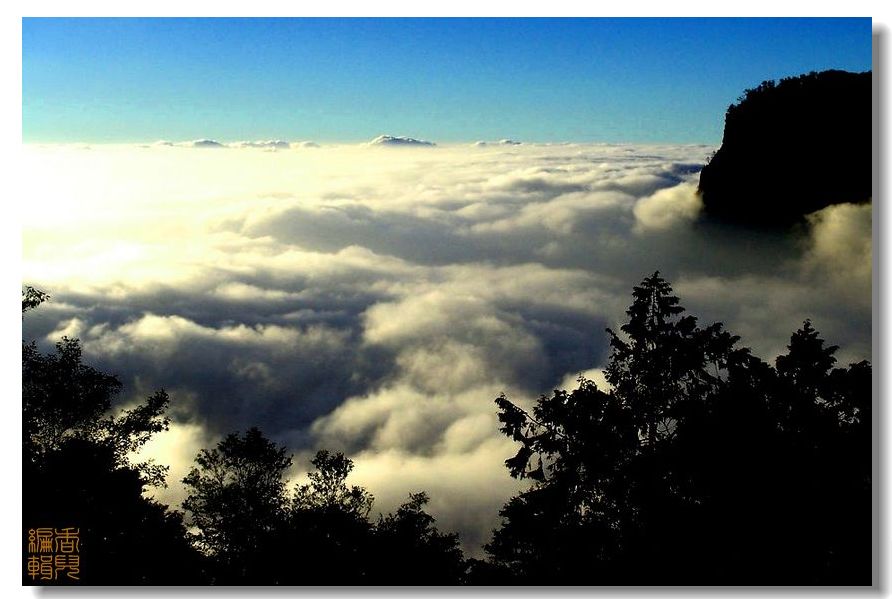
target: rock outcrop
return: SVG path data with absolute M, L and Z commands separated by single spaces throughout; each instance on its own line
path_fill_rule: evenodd
M 707 218 L 735 224 L 764 227 L 786 227 L 802 220 L 805 215 L 833 204 L 870 201 L 872 180 L 872 88 L 870 72 L 857 73 L 832 70 L 782 79 L 778 82 L 768 81 L 746 92 L 727 110 L 722 145 L 701 172 L 699 188 Z

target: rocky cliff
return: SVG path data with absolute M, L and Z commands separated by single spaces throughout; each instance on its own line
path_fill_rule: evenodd
M 802 220 L 804 215 L 836 203 L 871 201 L 872 142 L 871 73 L 852 73 L 841 71 L 825 71 L 763 83 L 747 91 L 727 110 L 722 145 L 701 172 L 699 188 L 707 218 L 750 226 L 786 227 Z

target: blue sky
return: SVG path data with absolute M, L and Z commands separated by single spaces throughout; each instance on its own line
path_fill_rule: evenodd
M 383 133 L 450 142 L 511 138 L 529 141 L 567 141 L 719 143 L 725 109 L 743 90 L 767 79 L 832 68 L 859 71 L 871 69 L 871 19 L 646 19 L 22 19 L 24 142 L 118 142 L 212 138 L 224 141 L 271 138 L 341 142 L 365 140 Z

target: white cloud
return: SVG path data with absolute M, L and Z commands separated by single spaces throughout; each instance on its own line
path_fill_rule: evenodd
M 375 511 L 386 512 L 392 510 L 406 499 L 409 492 L 426 491 L 432 499 L 427 510 L 437 519 L 437 526 L 443 531 L 461 531 L 462 548 L 468 556 L 482 557 L 481 545 L 489 540 L 490 531 L 497 527 L 499 522 L 498 512 L 507 499 L 528 485 L 509 477 L 503 461 L 515 454 L 516 448 L 511 441 L 503 437 L 491 439 L 472 450 L 426 456 L 394 449 L 383 451 L 367 451 L 355 455 L 356 468 L 351 478 L 352 484 L 360 484 L 376 492 Z
M 519 488 L 503 466 L 514 445 L 499 432 L 493 400 L 502 390 L 524 405 L 557 387 L 574 387 L 579 372 L 601 384 L 608 351 L 605 329 L 623 321 L 633 285 L 658 268 L 673 284 L 684 305 L 704 322 L 721 321 L 766 360 L 783 351 L 792 331 L 809 317 L 830 342 L 841 346 L 840 360 L 870 358 L 870 206 L 838 206 L 813 215 L 802 236 L 714 228 L 694 221 L 700 211 L 695 193 L 697 165 L 709 151 L 703 146 L 489 144 L 485 147 L 439 145 L 436 152 L 410 144 L 400 152 L 371 152 L 366 145 L 328 146 L 307 151 L 257 151 L 277 147 L 274 142 L 251 142 L 223 153 L 164 145 L 95 147 L 91 152 L 56 146 L 26 148 L 23 166 L 33 184 L 24 198 L 23 267 L 25 281 L 50 291 L 54 301 L 26 316 L 24 335 L 48 342 L 65 335 L 81 337 L 87 361 L 122 378 L 127 402 L 162 385 L 171 392 L 176 431 L 156 449 L 160 460 L 183 472 L 199 445 L 254 424 L 303 455 L 319 447 L 348 450 L 356 463 L 355 479 L 379 496 L 378 509 L 393 509 L 412 490 L 426 489 L 444 528 L 456 527 L 471 545 L 485 540 L 503 501 Z M 175 483 L 164 497 L 180 494 Z
M 568 374 L 556 388 L 568 390 L 573 390 L 579 388 L 579 378 L 582 377 L 595 383 L 598 389 L 607 393 L 613 387 L 607 381 L 604 370 L 600 368 L 593 368 L 581 372 Z
M 207 435 L 203 427 L 194 423 L 181 423 L 173 422 L 168 430 L 156 434 L 136 453 L 130 456 L 131 460 L 138 462 L 151 460 L 156 464 L 170 466 L 165 481 L 167 486 L 147 489 L 146 495 L 178 510 L 186 496 L 186 491 L 181 482 L 191 469 L 193 461 L 201 449 L 213 446 L 219 439 Z
M 244 141 L 236 142 L 232 144 L 228 144 L 229 146 L 239 148 L 260 148 L 276 150 L 281 150 L 290 149 L 291 145 L 288 141 L 282 140 L 260 140 L 256 141 Z
M 651 195 L 637 201 L 634 208 L 637 230 L 640 231 L 668 229 L 681 223 L 691 222 L 699 215 L 702 208 L 702 200 L 696 192 L 697 187 L 694 182 L 686 182 L 670 188 L 662 189 Z
M 522 142 L 506 138 L 495 142 L 491 142 L 480 140 L 481 141 L 476 141 L 473 145 L 477 147 L 482 147 L 490 145 L 512 146 L 515 145 L 522 145 Z
M 825 279 L 832 281 L 836 292 L 849 301 L 869 310 L 870 306 L 872 283 L 872 208 L 870 204 L 842 204 L 828 207 L 809 216 L 811 231 L 808 250 L 803 264 L 804 270 L 816 280 Z

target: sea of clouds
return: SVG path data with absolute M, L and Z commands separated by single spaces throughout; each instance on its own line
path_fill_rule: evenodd
M 494 400 L 501 391 L 523 404 L 554 388 L 572 386 L 580 372 L 598 380 L 609 353 L 604 329 L 623 323 L 632 286 L 657 269 L 670 281 L 687 309 L 705 323 L 721 321 L 759 355 L 772 362 L 806 317 L 839 349 L 840 363 L 871 358 L 871 206 L 837 205 L 810 216 L 807 224 L 792 232 L 760 232 L 699 222 L 698 170 L 713 147 L 491 143 L 467 145 L 366 144 L 334 146 L 276 141 L 226 143 L 201 140 L 136 146 L 26 146 L 24 164 L 29 182 L 23 237 L 23 280 L 50 293 L 54 299 L 25 318 L 23 335 L 47 348 L 64 334 L 82 339 L 86 361 L 124 381 L 123 406 L 163 386 L 172 396 L 173 429 L 154 440 L 144 453 L 170 466 L 169 487 L 154 494 L 177 508 L 184 494 L 180 482 L 200 448 L 254 425 L 295 452 L 294 478 L 300 477 L 317 447 L 345 451 L 357 463 L 352 479 L 376 495 L 376 510 L 392 510 L 410 491 L 427 490 L 441 529 L 460 531 L 466 550 L 475 554 L 497 524 L 499 507 L 523 486 L 509 477 L 502 462 L 515 452 L 512 442 L 499 433 Z

